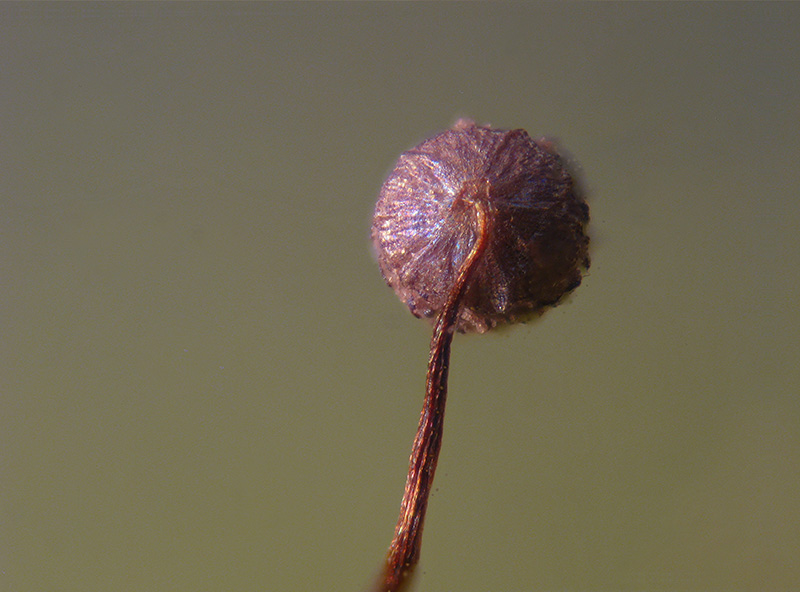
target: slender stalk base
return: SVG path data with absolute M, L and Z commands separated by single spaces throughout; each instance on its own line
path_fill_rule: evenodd
M 434 328 L 427 371 L 426 392 L 417 433 L 413 445 L 405 489 L 394 537 L 389 549 L 384 569 L 374 592 L 400 592 L 405 590 L 419 558 L 424 520 L 441 445 L 447 388 L 450 348 L 460 309 L 460 305 L 471 275 L 486 247 L 488 236 L 488 224 L 485 206 L 479 202 L 473 202 L 477 216 L 477 236 L 471 251 L 459 270 L 457 278 L 446 303 L 439 313 Z

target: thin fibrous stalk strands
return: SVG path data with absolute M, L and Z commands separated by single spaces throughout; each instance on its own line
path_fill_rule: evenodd
M 431 344 L 426 383 L 426 392 L 418 428 L 410 457 L 409 470 L 395 534 L 387 555 L 385 567 L 374 592 L 400 592 L 406 589 L 419 558 L 424 520 L 442 440 L 451 342 L 459 314 L 461 301 L 469 283 L 470 278 L 486 247 L 489 235 L 489 218 L 486 209 L 487 205 L 477 200 L 472 202 L 477 217 L 477 231 L 475 241 L 469 254 L 461 266 L 446 303 L 436 319 Z

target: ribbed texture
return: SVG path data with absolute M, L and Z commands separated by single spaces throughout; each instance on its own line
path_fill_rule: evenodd
M 445 304 L 458 271 L 476 239 L 475 202 L 480 201 L 489 215 L 489 243 L 473 274 L 462 303 L 456 330 L 484 332 L 498 325 L 519 321 L 557 303 L 562 297 L 580 284 L 583 272 L 589 265 L 587 234 L 588 208 L 562 161 L 548 142 L 536 142 L 523 130 L 506 131 L 476 126 L 472 121 L 461 120 L 452 128 L 403 153 L 380 191 L 371 232 L 383 277 L 415 316 L 433 319 Z

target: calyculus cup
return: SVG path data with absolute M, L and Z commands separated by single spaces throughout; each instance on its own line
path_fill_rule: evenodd
M 402 154 L 382 187 L 373 217 L 372 238 L 383 277 L 415 316 L 434 319 L 445 303 L 459 271 L 477 238 L 476 203 L 487 213 L 487 245 L 471 276 L 462 300 L 455 328 L 461 332 L 483 332 L 500 325 L 521 321 L 554 305 L 581 283 L 582 275 L 589 265 L 587 225 L 589 209 L 566 166 L 550 141 L 534 141 L 525 130 L 499 130 L 460 119 L 452 129 L 442 132 Z

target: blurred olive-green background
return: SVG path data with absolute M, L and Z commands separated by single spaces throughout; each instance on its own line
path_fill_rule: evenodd
M 800 586 L 800 199 L 800 4 L 524 4 L 4 4 L 0 6 L 0 263 L 2 326 L 0 369 L 0 590 L 11 592 L 360 591 L 373 579 L 392 535 L 422 397 L 430 327 L 409 314 L 384 284 L 369 249 L 369 219 L 380 185 L 400 153 L 462 117 L 555 137 L 580 163 L 592 210 L 593 266 L 572 299 L 532 324 L 482 336 L 455 337 L 446 434 L 428 518 L 416 590 L 447 592 L 797 590 Z

